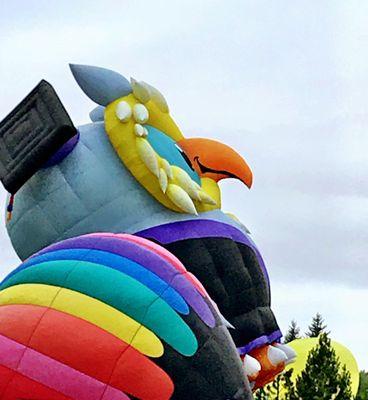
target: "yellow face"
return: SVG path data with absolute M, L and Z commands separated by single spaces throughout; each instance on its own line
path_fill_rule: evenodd
M 156 135 L 155 142 L 164 136 L 158 134 L 156 130 L 170 138 L 163 152 L 167 154 L 171 145 L 184 139 L 180 130 L 169 114 L 164 100 L 155 98 L 147 89 L 147 101 L 143 104 L 134 93 L 117 100 L 107 106 L 105 112 L 105 126 L 108 136 L 120 159 L 137 180 L 155 199 L 168 208 L 175 211 L 195 214 L 199 212 L 207 211 L 221 207 L 220 191 L 216 180 L 204 177 L 193 180 L 193 174 L 199 175 L 193 170 L 188 172 L 183 168 L 172 163 L 155 149 L 150 142 L 149 134 Z M 180 154 L 179 149 L 172 147 L 173 152 L 178 151 L 178 158 Z
M 194 138 L 186 139 L 170 115 L 166 101 L 158 90 L 143 82 L 139 83 L 133 80 L 132 85 L 133 93 L 118 99 L 107 105 L 105 112 L 105 126 L 107 134 L 120 159 L 137 180 L 155 199 L 168 208 L 175 211 L 194 214 L 215 209 L 221 208 L 221 199 L 218 181 L 225 178 L 238 178 L 250 187 L 252 183 L 252 174 L 247 164 L 233 149 L 219 142 L 207 139 Z

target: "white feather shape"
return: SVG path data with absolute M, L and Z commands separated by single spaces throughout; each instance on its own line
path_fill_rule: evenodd
M 152 101 L 157 105 L 161 112 L 165 113 L 169 113 L 169 108 L 166 100 L 162 93 L 157 89 L 151 85 L 148 84 L 144 82 L 140 82 L 145 84 L 149 89 Z
M 202 203 L 211 205 L 215 205 L 217 204 L 215 200 L 210 196 L 202 190 L 200 191 L 199 192 L 199 198 Z
M 148 136 L 148 132 L 146 128 L 139 124 L 135 124 L 134 127 L 134 132 L 136 136 L 141 137 L 146 137 Z
M 133 90 L 133 94 L 136 98 L 136 99 L 145 104 L 146 103 L 151 99 L 150 89 L 147 84 L 143 82 L 139 82 L 137 81 L 133 78 L 131 78 L 131 85 Z
M 171 201 L 179 208 L 185 212 L 189 213 L 190 214 L 198 215 L 196 209 L 192 200 L 186 191 L 184 190 L 179 186 L 175 184 L 169 184 L 166 191 L 166 194 Z
M 164 169 L 162 168 L 160 168 L 159 173 L 159 179 L 158 177 L 160 187 L 164 194 L 166 192 L 168 183 L 168 178 L 166 173 Z
M 149 118 L 149 113 L 147 108 L 142 104 L 138 103 L 139 104 L 135 104 L 133 108 L 133 116 L 136 122 L 140 124 L 143 124 L 147 122 Z
M 174 176 L 175 179 L 177 184 L 188 193 L 191 198 L 195 200 L 200 200 L 199 193 L 199 191 L 195 183 L 187 173 L 187 172 L 180 168 L 175 166 L 176 167 L 172 167 Z
M 131 117 L 132 113 L 132 110 L 130 105 L 125 101 L 121 101 L 117 104 L 115 112 L 118 119 L 122 122 L 128 122 Z
M 143 138 L 137 137 L 136 139 L 136 143 L 137 151 L 141 159 L 150 171 L 157 177 L 159 177 L 159 168 L 157 156 L 155 152 L 147 140 Z
M 166 159 L 161 159 L 161 164 L 167 175 L 169 179 L 173 179 L 173 173 L 170 165 Z

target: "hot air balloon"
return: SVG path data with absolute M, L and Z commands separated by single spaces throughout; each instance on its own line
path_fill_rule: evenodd
M 135 398 L 145 400 L 184 399 L 189 397 L 199 399 L 250 399 L 248 388 L 236 349 L 220 316 L 202 287 L 172 254 L 152 242 L 132 235 L 101 233 L 81 236 L 53 244 L 30 257 L 6 277 L 0 286 L 0 398 L 6 400 L 22 398 L 37 399 L 113 400 Z
M 292 369 L 291 381 L 295 382 L 297 377 L 305 368 L 309 352 L 318 345 L 318 338 L 304 338 L 302 339 L 297 339 L 287 344 L 297 353 L 297 357 L 294 363 L 286 367 L 286 370 Z M 332 340 L 331 345 L 335 352 L 339 360 L 341 369 L 345 365 L 350 374 L 352 394 L 355 397 L 358 391 L 359 383 L 359 370 L 357 362 L 351 351 L 346 347 L 338 342 Z
M 43 81 L 26 97 L 0 125 L 0 178 L 9 192 L 7 230 L 15 250 L 23 261 L 44 248 L 60 241 L 98 232 L 126 233 L 149 240 L 167 249 L 172 256 L 176 256 L 190 273 L 197 286 L 203 286 L 224 318 L 247 374 L 255 388 L 271 379 L 284 368 L 289 359 L 288 351 L 279 344 L 282 335 L 270 306 L 270 282 L 261 254 L 244 225 L 233 216 L 221 211 L 221 195 L 218 183 L 223 178 L 237 178 L 250 188 L 252 184 L 252 172 L 244 159 L 228 146 L 209 139 L 185 138 L 171 116 L 164 96 L 153 86 L 142 81 L 128 80 L 116 72 L 102 68 L 72 64 L 70 69 L 82 90 L 98 105 L 90 114 L 92 124 L 75 127 L 50 84 Z

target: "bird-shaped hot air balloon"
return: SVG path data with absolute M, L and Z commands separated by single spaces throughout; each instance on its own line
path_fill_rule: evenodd
M 102 68 L 72 64 L 71 70 L 80 87 L 98 105 L 90 114 L 93 123 L 75 128 L 52 88 L 43 80 L 30 94 L 0 125 L 0 176 L 9 194 L 7 229 L 14 248 L 25 264 L 4 282 L 0 294 L 0 303 L 7 307 L 15 306 L 17 299 L 2 303 L 1 294 L 16 291 L 15 298 L 23 296 L 18 283 L 8 286 L 20 274 L 27 277 L 33 257 L 44 259 L 43 248 L 72 240 L 86 234 L 129 234 L 163 249 L 186 268 L 189 281 L 205 298 L 208 306 L 228 328 L 244 366 L 243 374 L 249 375 L 253 387 L 258 387 L 272 379 L 294 355 L 278 342 L 282 335 L 270 307 L 270 287 L 266 268 L 259 251 L 244 226 L 235 218 L 221 211 L 221 196 L 218 181 L 227 178 L 239 179 L 250 188 L 253 174 L 246 162 L 230 147 L 209 139 L 184 137 L 171 116 L 164 96 L 153 86 L 133 79 L 129 81 L 118 73 Z M 190 373 L 189 355 L 174 349 L 163 363 L 165 372 L 173 375 L 173 399 L 185 399 L 184 392 L 197 394 L 193 398 L 204 399 L 251 398 L 238 373 L 239 366 L 231 356 L 222 358 L 224 367 L 218 368 L 219 358 L 209 355 L 234 346 L 228 336 L 223 341 L 211 338 L 211 331 L 203 335 L 199 328 L 202 345 L 192 357 L 202 357 L 197 371 L 205 369 L 215 378 L 223 374 L 221 384 L 208 389 L 213 384 L 203 375 Z M 96 283 L 91 276 L 85 284 L 93 289 L 103 278 L 96 273 Z M 194 326 L 206 324 L 196 308 L 183 299 L 199 318 Z M 68 258 L 67 263 L 54 259 L 68 270 L 67 264 L 75 260 L 79 266 L 83 259 Z M 156 334 L 155 330 L 141 321 L 135 321 Z M 44 285 L 36 280 L 21 285 Z M 82 295 L 95 299 L 93 291 Z M 226 383 L 226 371 L 234 376 Z M 128 392 L 135 398 L 152 398 L 139 395 Z M 38 292 L 30 288 L 25 296 Z M 67 287 L 62 283 L 63 290 L 80 290 Z M 33 307 L 48 307 L 36 302 Z M 142 383 L 146 373 L 141 369 Z M 53 291 L 39 296 L 52 296 Z M 129 295 L 127 302 L 135 302 Z M 162 365 L 159 356 L 156 365 Z M 57 310 L 71 314 L 70 310 Z M 42 272 L 39 267 L 35 276 Z M 179 295 L 179 287 L 174 288 Z

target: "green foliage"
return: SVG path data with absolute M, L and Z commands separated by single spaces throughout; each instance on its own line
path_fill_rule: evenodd
M 279 375 L 275 378 L 273 382 L 269 384 L 264 388 L 258 389 L 255 394 L 254 397 L 255 400 L 298 400 L 294 397 L 290 397 L 295 393 L 294 385 L 291 379 L 291 377 L 293 370 L 291 369 Z
M 270 384 L 256 392 L 254 396 L 255 400 L 348 400 L 352 399 L 351 385 L 351 379 L 350 374 L 345 365 L 341 366 L 340 362 L 333 347 L 327 333 L 325 332 L 326 326 L 321 315 L 317 314 L 313 319 L 307 334 L 310 337 L 319 337 L 318 344 L 309 352 L 305 368 L 293 383 L 291 379 L 292 369 L 289 370 L 280 375 Z M 361 371 L 361 380 L 358 397 L 355 400 L 368 400 L 368 373 Z M 295 321 L 292 321 L 289 329 L 290 337 L 299 332 Z
M 335 399 L 336 400 L 345 400 L 350 399 L 353 397 L 351 387 L 351 376 L 350 372 L 346 369 L 346 365 L 343 365 L 343 366 L 340 371 L 339 378 L 340 378 L 339 387 L 338 393 Z
M 324 323 L 324 319 L 320 313 L 317 313 L 315 317 L 313 317 L 312 321 L 308 328 L 308 332 L 307 330 L 306 335 L 308 337 L 318 337 L 321 333 L 325 332 L 326 327 L 327 327 Z
M 360 371 L 360 380 L 358 392 L 356 399 L 357 400 L 368 400 L 368 372 L 364 371 Z
M 287 332 L 284 338 L 284 343 L 288 343 L 296 339 L 299 339 L 300 337 L 300 329 L 297 325 L 296 321 L 294 320 L 292 320 Z
M 270 400 L 270 399 L 267 387 L 265 388 L 261 388 L 256 391 L 254 395 L 254 399 L 257 400 Z
M 285 390 L 284 399 L 282 400 L 298 400 L 296 395 L 296 391 L 295 386 L 291 378 L 294 369 L 290 369 L 283 374 L 284 375 L 284 379 L 283 386 Z
M 334 350 L 331 345 L 331 341 L 326 333 L 322 333 L 319 337 L 318 345 L 310 351 L 305 368 L 297 379 L 295 387 L 296 387 L 297 398 L 304 400 L 310 399 L 317 400 L 347 400 L 352 398 L 350 375 L 344 366 L 340 373 L 340 363 Z

